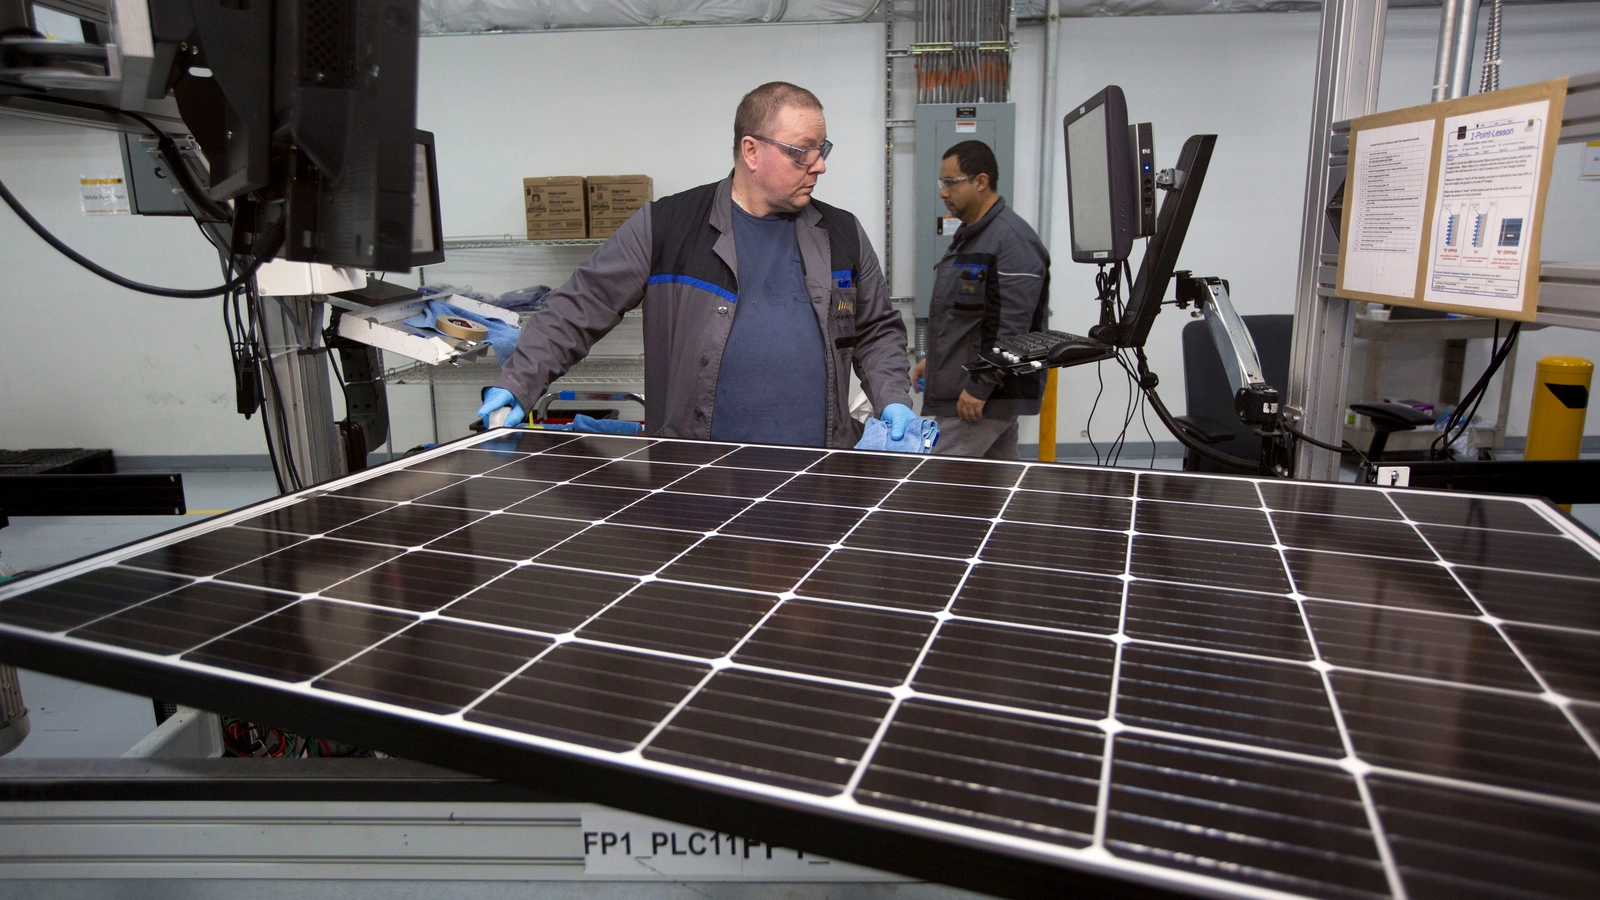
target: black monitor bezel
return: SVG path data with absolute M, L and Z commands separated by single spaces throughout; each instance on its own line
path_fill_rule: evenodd
M 1108 85 L 1063 117 L 1063 151 L 1067 182 L 1071 256 L 1074 262 L 1094 264 L 1120 263 L 1129 257 L 1134 241 L 1137 184 L 1133 164 L 1133 150 L 1129 140 L 1127 107 L 1123 92 L 1118 85 Z M 1097 255 L 1095 251 L 1079 251 L 1075 237 L 1077 228 L 1072 205 L 1072 163 L 1069 134 L 1071 125 L 1103 106 L 1106 119 L 1106 154 L 1112 245 L 1107 255 Z
M 427 177 L 434 241 L 432 250 L 420 251 L 413 250 L 411 258 L 411 267 L 440 264 L 445 261 L 444 244 L 442 230 L 442 218 L 439 202 L 438 174 L 434 133 L 418 129 L 415 133 L 415 143 L 425 147 L 428 173 Z M 413 232 L 416 225 L 413 221 Z

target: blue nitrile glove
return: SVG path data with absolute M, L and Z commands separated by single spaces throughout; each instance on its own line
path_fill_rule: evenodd
M 897 441 L 903 439 L 907 426 L 916 416 L 910 408 L 903 404 L 895 403 L 887 405 L 879 418 L 890 426 L 890 439 Z
M 486 428 L 497 427 L 502 424 L 516 426 L 526 419 L 527 414 L 515 396 L 508 390 L 497 387 L 488 387 L 483 390 L 483 403 L 477 413 Z M 510 407 L 505 419 L 501 423 L 491 424 L 491 415 L 496 411 Z

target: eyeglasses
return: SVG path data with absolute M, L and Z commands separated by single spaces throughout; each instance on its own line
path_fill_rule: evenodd
M 972 176 L 960 176 L 958 177 L 948 177 L 937 179 L 940 189 L 949 189 L 960 183 L 972 180 Z
M 815 165 L 818 159 L 826 160 L 833 147 L 832 143 L 825 138 L 818 147 L 801 147 L 758 135 L 748 135 L 756 140 L 777 146 L 783 149 L 790 158 L 798 165 L 805 168 Z

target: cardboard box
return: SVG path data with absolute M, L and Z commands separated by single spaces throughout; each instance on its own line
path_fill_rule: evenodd
M 616 176 L 590 176 L 587 180 L 587 197 L 588 233 L 590 238 L 607 238 L 643 206 L 653 200 L 653 179 L 645 175 L 620 175 Z
M 586 238 L 587 234 L 585 214 L 585 179 L 579 176 L 523 178 L 523 194 L 529 240 Z

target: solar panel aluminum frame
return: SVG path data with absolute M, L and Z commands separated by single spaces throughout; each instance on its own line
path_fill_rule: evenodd
M 1221 897 L 1278 898 L 1300 895 L 1114 856 L 1094 847 L 1080 850 L 858 804 L 847 789 L 830 798 L 647 759 L 638 748 L 619 753 L 464 720 L 461 713 L 441 716 L 308 686 L 315 676 L 293 683 L 0 623 L 0 658 L 17 665 L 260 720 L 290 729 L 379 748 L 403 756 L 657 817 L 749 836 L 775 845 L 799 847 L 837 859 L 1006 896 L 1027 897 L 1070 890 L 1091 890 L 1108 897 L 1140 898 L 1186 894 Z M 294 504 L 307 497 L 353 485 L 504 436 L 493 431 L 311 489 L 264 502 L 97 555 L 0 588 L 0 601 L 138 554 Z M 1600 557 L 1600 543 L 1564 522 L 1543 503 L 1516 498 Z M 869 750 L 858 763 L 858 779 L 873 759 Z M 902 698 L 915 693 L 904 685 L 888 693 Z M 1101 779 L 1102 793 L 1110 788 L 1109 774 Z M 1217 476 L 1178 476 L 1214 480 Z

